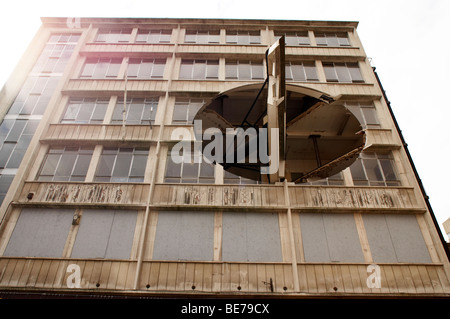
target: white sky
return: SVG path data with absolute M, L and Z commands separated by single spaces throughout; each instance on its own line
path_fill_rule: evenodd
M 70 1 L 54 0 L 13 0 L 2 4 L 0 14 L 0 87 L 2 87 L 41 24 L 40 17 L 137 17 L 269 19 L 302 20 L 334 20 L 359 21 L 358 33 L 368 57 L 372 58 L 372 65 L 376 67 L 415 164 L 429 197 L 433 210 L 443 232 L 442 223 L 450 217 L 450 172 L 446 162 L 450 161 L 449 136 L 450 103 L 445 94 L 450 88 L 450 43 L 449 39 L 450 23 L 450 0 L 341 0 L 201 0 L 148 0 L 144 1 L 136 0 L 74 0 Z

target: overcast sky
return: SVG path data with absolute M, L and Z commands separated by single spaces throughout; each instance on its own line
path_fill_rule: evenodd
M 359 0 L 228 0 L 156 0 L 124 0 L 120 1 L 86 0 L 67 1 L 35 0 L 13 0 L 3 4 L 0 13 L 0 88 L 7 79 L 41 24 L 40 17 L 151 17 L 174 18 L 220 18 L 310 20 L 334 20 L 359 21 L 358 32 L 366 53 L 376 68 L 381 80 L 425 188 L 435 214 L 443 232 L 442 223 L 450 217 L 450 172 L 447 165 L 450 161 L 449 138 L 450 103 L 445 96 L 450 90 L 450 43 L 449 39 L 450 23 L 450 0 L 379 0 L 375 1 Z

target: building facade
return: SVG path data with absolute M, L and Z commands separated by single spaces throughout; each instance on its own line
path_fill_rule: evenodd
M 106 18 L 42 18 L 42 26 L 0 95 L 0 199 L 0 292 L 5 293 L 87 294 L 133 296 L 421 296 L 448 296 L 450 292 L 450 267 L 447 249 L 375 70 L 369 63 L 358 35 L 356 22 Z M 268 76 L 266 52 L 280 37 L 285 40 L 285 79 L 293 100 L 301 95 L 304 102 L 313 92 L 330 97 L 330 110 L 342 106 L 347 117 L 356 119 L 365 135 L 364 147 L 357 158 L 337 173 L 322 179 L 296 179 L 298 172 L 286 163 L 286 180 L 254 180 L 207 162 L 174 161 L 170 154 L 180 138 L 173 132 L 193 130 L 193 121 L 209 102 L 240 88 L 259 87 Z M 243 104 L 236 99 L 221 110 L 232 119 Z M 339 134 L 346 130 L 346 121 Z

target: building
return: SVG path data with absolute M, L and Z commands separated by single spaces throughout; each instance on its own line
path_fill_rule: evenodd
M 96 18 L 42 18 L 42 26 L 0 95 L 0 189 L 2 203 L 0 213 L 0 290 L 3 297 L 13 294 L 151 296 L 198 296 L 331 297 L 335 296 L 438 297 L 450 295 L 450 267 L 448 251 L 374 67 L 370 66 L 356 29 L 358 22 L 190 19 Z M 181 139 L 176 132 L 193 133 L 193 119 L 208 119 L 207 107 L 234 124 L 241 121 L 253 101 L 264 117 L 250 116 L 257 126 L 271 125 L 273 105 L 283 105 L 289 127 L 284 126 L 285 140 L 280 142 L 288 155 L 275 177 L 262 175 L 259 181 L 242 166 L 177 162 L 169 155 Z

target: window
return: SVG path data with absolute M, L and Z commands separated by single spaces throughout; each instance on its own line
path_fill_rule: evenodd
M 89 167 L 93 152 L 93 147 L 53 147 L 55 148 L 50 148 L 44 159 L 43 164 L 39 172 L 37 180 L 42 181 L 84 181 Z
M 238 44 L 242 45 L 249 44 L 261 44 L 261 40 L 260 33 L 259 31 L 254 31 L 250 32 L 246 31 L 227 31 L 226 34 L 226 43 L 231 44 Z
M 358 121 L 362 124 L 364 128 L 381 128 L 378 118 L 377 113 L 375 106 L 371 103 L 346 103 L 346 107 L 357 117 Z
M 61 118 L 61 123 L 89 124 L 99 124 L 103 123 L 108 105 L 109 103 L 109 99 L 81 98 L 82 99 L 72 98 L 69 102 L 67 106 L 66 111 L 62 119 Z
M 323 66 L 327 81 L 328 82 L 353 83 L 359 83 L 364 82 L 357 63 L 323 63 Z
M 123 259 L 130 259 L 131 251 L 136 225 L 137 215 L 137 211 L 115 210 L 102 210 L 88 209 L 83 211 L 78 231 L 71 255 L 72 258 L 100 258 Z
M 177 99 L 175 103 L 174 108 L 172 122 L 174 124 L 193 124 L 193 120 L 199 109 L 204 105 L 205 101 L 204 99 L 196 99 Z
M 285 35 L 285 44 L 288 46 L 293 46 L 310 45 L 310 41 L 307 31 L 303 32 L 294 32 L 278 33 L 274 34 L 277 41 L 281 36 Z
M 1 174 L 0 177 L 0 206 L 3 201 L 9 189 L 9 187 L 11 184 L 15 176 L 16 175 L 5 174 Z
M 121 30 L 100 30 L 97 35 L 95 42 L 114 43 L 124 43 L 129 42 L 131 35 L 131 29 L 123 29 Z
M 198 80 L 213 79 L 218 79 L 219 64 L 219 60 L 182 60 L 180 70 L 179 78 L 182 79 Z
M 361 153 L 359 157 L 350 167 L 354 185 L 357 186 L 399 186 L 400 184 L 395 172 L 393 162 L 392 156 L 388 154 Z
M 347 33 L 315 33 L 315 36 L 317 45 L 322 46 L 332 46 L 336 47 L 341 46 L 350 46 L 350 45 Z
M 130 59 L 129 62 L 127 72 L 127 77 L 130 78 L 144 79 L 163 78 L 164 73 L 164 69 L 166 61 L 162 59 Z
M 212 43 L 219 43 L 220 41 L 220 31 L 201 31 L 190 30 L 186 31 L 185 39 L 185 43 L 205 44 Z
M 190 160 L 190 162 L 185 159 L 185 155 L 182 151 L 178 154 L 172 155 L 172 150 L 169 150 L 167 156 L 167 160 L 165 176 L 165 183 L 206 183 L 211 184 L 215 182 L 214 164 L 209 164 L 203 156 L 201 163 L 194 163 L 200 161 L 199 158 L 194 159 L 194 153 L 200 158 L 201 152 L 195 153 L 191 149 L 191 153 L 186 155 Z M 172 156 L 176 156 L 181 159 L 182 163 L 176 163 L 172 157 Z
M 316 70 L 315 63 L 313 62 L 286 62 L 285 72 L 286 80 L 291 81 L 318 81 L 318 78 Z
M 137 125 L 141 124 L 145 125 L 153 124 L 155 120 L 158 104 L 158 98 L 133 98 L 127 100 L 126 111 L 126 124 Z M 113 114 L 111 124 L 122 124 L 123 120 L 123 99 L 119 99 L 115 107 Z
M 104 147 L 98 165 L 96 175 L 94 180 L 98 182 L 143 182 L 148 154 L 148 148 L 130 148 Z
M 72 222 L 75 209 L 70 209 L 40 208 L 24 208 L 21 212 L 8 243 L 3 256 L 44 257 L 49 257 L 58 258 L 62 257 L 63 251 Z
M 364 262 L 364 258 L 353 214 L 319 213 L 300 213 L 300 225 L 305 261 L 308 262 Z
M 170 43 L 170 40 L 172 32 L 171 30 L 143 30 L 139 29 L 137 34 L 136 41 L 136 43 L 147 43 L 151 44 L 166 43 Z
M 240 61 L 226 61 L 226 79 L 252 80 L 259 80 L 264 79 L 264 68 L 262 62 Z
M 411 214 L 363 214 L 364 227 L 366 231 L 370 249 L 374 262 L 387 263 L 395 263 L 399 262 L 410 263 L 430 263 L 431 259 L 420 229 L 415 215 Z
M 5 119 L 0 126 L 0 143 L 3 142 L 0 149 L 0 168 L 18 168 L 40 121 L 38 120 L 29 120 L 23 119 L 11 120 Z
M 116 58 L 112 59 L 106 58 L 88 58 L 85 64 L 82 72 L 80 76 L 82 78 L 95 78 L 99 79 L 106 78 L 117 78 L 122 61 L 122 59 L 118 59 Z
M 153 260 L 195 260 L 212 261 L 214 248 L 214 214 L 210 212 L 190 211 L 159 211 L 156 232 L 153 254 Z

